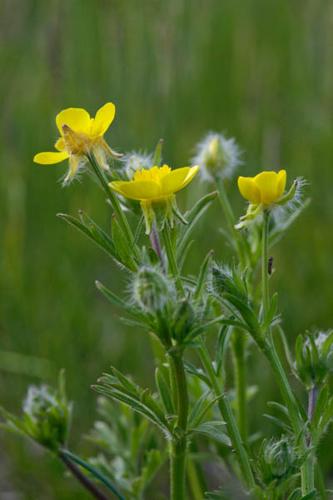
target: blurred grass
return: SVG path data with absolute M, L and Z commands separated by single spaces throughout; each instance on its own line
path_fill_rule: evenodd
M 117 104 L 117 116 L 108 138 L 113 146 L 120 151 L 152 148 L 160 137 L 165 138 L 165 157 L 174 166 L 186 164 L 195 144 L 208 129 L 222 130 L 236 137 L 245 152 L 244 174 L 252 174 L 263 168 L 284 167 L 291 177 L 302 175 L 310 181 L 311 206 L 274 253 L 276 272 L 273 286 L 280 289 L 286 329 L 290 338 L 312 326 L 332 327 L 332 255 L 333 109 L 333 3 L 328 0 L 168 0 L 126 0 L 2 0 L 0 4 L 1 126 L 0 214 L 1 218 L 0 305 L 0 350 L 49 359 L 54 373 L 61 367 L 66 367 L 69 391 L 76 401 L 74 447 L 82 445 L 77 439 L 80 431 L 87 429 L 93 418 L 95 397 L 88 387 L 111 363 L 149 383 L 152 372 L 146 362 L 149 343 L 141 333 L 125 330 L 114 313 L 94 289 L 94 278 L 124 289 L 124 280 L 111 262 L 54 216 L 58 212 L 74 213 L 81 207 L 102 223 L 108 224 L 103 197 L 96 186 L 86 179 L 63 190 L 58 182 L 65 169 L 64 164 L 44 169 L 32 164 L 33 153 L 49 148 L 57 137 L 53 118 L 59 110 L 69 106 L 84 106 L 92 112 L 109 99 Z M 76 486 L 62 478 L 61 467 L 21 442 L 1 436 L 7 443 L 0 456 L 4 467 L 4 484 L 20 492 L 23 499 L 43 498 L 77 498 Z M 20 362 L 14 374 L 0 369 L 0 402 L 10 408 L 17 410 L 28 383 L 37 383 L 38 378 L 22 376 Z M 216 207 L 206 218 L 189 266 L 196 267 L 206 248 L 214 244 L 219 258 L 226 255 L 223 239 L 214 229 L 219 214 Z M 260 388 L 259 403 L 253 409 L 252 421 L 262 422 L 263 404 L 272 387 Z M 327 439 L 322 454 L 328 470 L 333 461 L 329 453 L 332 440 Z M 254 382 L 268 368 L 252 361 Z M 241 199 L 230 185 L 235 206 L 241 210 Z M 50 382 L 55 376 L 46 374 Z

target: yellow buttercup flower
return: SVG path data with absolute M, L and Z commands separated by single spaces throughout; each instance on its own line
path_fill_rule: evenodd
M 47 165 L 56 164 L 65 160 L 69 159 L 70 168 L 65 180 L 66 181 L 70 180 L 76 173 L 82 160 L 85 160 L 86 155 L 93 151 L 102 166 L 106 166 L 105 156 L 105 152 L 113 153 L 104 140 L 104 135 L 110 126 L 115 116 L 115 104 L 108 102 L 98 110 L 94 118 L 91 118 L 89 113 L 85 109 L 79 108 L 68 108 L 60 112 L 56 117 L 56 124 L 60 134 L 60 138 L 55 142 L 55 148 L 58 151 L 37 153 L 34 157 L 34 162 L 43 165 Z
M 285 191 L 287 175 L 285 170 L 280 170 L 279 172 L 269 171 L 264 171 L 253 177 L 238 177 L 238 187 L 241 195 L 253 205 L 262 205 L 267 207 L 275 203 L 281 198 Z
M 146 232 L 149 233 L 154 215 L 152 208 L 152 204 L 157 203 L 165 204 L 168 209 L 174 202 L 174 195 L 189 184 L 197 173 L 199 168 L 198 166 L 188 167 L 184 167 L 172 170 L 167 164 L 160 167 L 154 166 L 149 169 L 143 169 L 135 172 L 132 180 L 128 181 L 114 181 L 110 183 L 110 187 L 119 194 L 130 199 L 140 201 L 146 220 Z

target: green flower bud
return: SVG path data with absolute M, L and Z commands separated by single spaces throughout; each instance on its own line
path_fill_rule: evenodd
M 174 296 L 175 292 L 172 282 L 156 268 L 145 266 L 138 270 L 133 282 L 133 294 L 134 302 L 138 304 L 142 310 L 152 313 L 161 312 L 172 298 Z
M 237 269 L 231 269 L 227 267 L 215 264 L 212 268 L 211 275 L 211 288 L 214 294 L 221 296 L 225 294 L 230 294 L 241 299 L 247 300 L 247 295 L 246 288 L 243 275 L 239 273 Z
M 56 450 L 60 445 L 64 445 L 67 436 L 69 413 L 69 409 L 63 401 L 59 400 L 56 394 L 51 391 L 51 389 L 46 386 L 37 387 L 31 386 L 26 397 L 23 408 L 25 422 L 29 424 L 28 428 L 31 432 L 31 436 L 39 443 L 49 449 Z
M 324 381 L 328 374 L 333 372 L 333 330 L 325 332 L 320 331 L 313 334 L 308 334 L 307 336 L 299 335 L 296 340 L 296 344 L 295 348 L 296 354 L 296 360 L 295 367 L 299 378 L 308 389 L 316 385 L 321 385 Z
M 48 449 L 55 452 L 65 445 L 69 427 L 71 411 L 71 403 L 68 402 L 65 393 L 64 372 L 60 372 L 58 390 L 53 390 L 45 385 L 39 387 L 31 386 L 24 401 L 22 417 L 17 417 L 0 407 L 0 413 L 6 419 L 5 427 L 19 434 L 27 436 Z
M 274 482 L 275 483 L 280 483 L 292 475 L 297 469 L 297 462 L 298 460 L 297 455 L 293 446 L 287 437 L 283 437 L 279 440 L 273 439 L 263 441 L 258 457 L 258 471 L 262 482 L 267 486 Z

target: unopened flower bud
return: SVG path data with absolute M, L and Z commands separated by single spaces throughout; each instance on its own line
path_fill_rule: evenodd
M 200 166 L 200 173 L 205 180 L 212 181 L 217 178 L 222 178 L 231 177 L 237 167 L 241 164 L 239 147 L 233 138 L 228 139 L 223 135 L 219 133 L 210 132 L 205 137 L 196 147 L 196 153 L 192 163 Z
M 296 344 L 295 348 L 296 352 L 296 361 L 295 365 L 298 377 L 304 383 L 306 387 L 310 388 L 315 385 L 321 385 L 329 373 L 333 372 L 333 330 L 325 332 L 320 331 L 306 336 L 299 335 L 296 340 Z
M 59 382 L 59 391 L 53 390 L 45 385 L 39 387 L 31 386 L 28 390 L 28 392 L 23 404 L 23 415 L 22 422 L 19 427 L 14 424 L 14 429 L 24 433 L 37 442 L 50 450 L 55 451 L 65 444 L 68 432 L 71 410 L 71 403 L 68 403 L 64 391 L 64 383 L 63 374 L 61 371 Z
M 133 293 L 134 301 L 144 310 L 152 313 L 162 311 L 165 306 L 172 296 L 174 291 L 172 283 L 157 269 L 152 267 L 148 267 L 144 266 L 138 271 L 133 282 Z
M 264 440 L 261 447 L 259 455 L 258 464 L 259 473 L 262 481 L 267 486 L 273 482 L 278 483 L 283 481 L 295 472 L 297 463 L 297 456 L 294 447 L 287 437 L 283 437 L 278 440 L 274 439 L 268 440 Z
M 212 267 L 211 276 L 211 286 L 213 293 L 219 296 L 223 296 L 226 292 L 235 296 L 244 296 L 243 284 L 239 276 L 227 267 L 220 266 L 216 264 Z

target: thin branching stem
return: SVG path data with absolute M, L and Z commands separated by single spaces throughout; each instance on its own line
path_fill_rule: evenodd
M 100 500 L 108 500 L 108 497 L 101 491 L 97 487 L 80 469 L 76 464 L 72 462 L 64 452 L 60 450 L 58 454 L 60 459 L 70 471 L 73 475 L 80 483 L 95 499 Z
M 225 189 L 224 180 L 219 177 L 216 180 L 216 186 L 219 194 L 219 198 L 226 221 L 229 233 L 233 238 L 235 242 L 237 251 L 242 267 L 245 267 L 248 255 L 247 243 L 240 233 L 235 227 L 236 219 L 226 191 Z
M 267 333 L 267 341 L 265 342 L 264 353 L 271 365 L 281 392 L 283 398 L 288 409 L 291 423 L 296 436 L 300 438 L 300 450 L 302 454 L 307 455 L 301 468 L 301 489 L 304 496 L 310 493 L 314 490 L 314 466 L 315 462 L 312 453 L 308 453 L 307 439 L 304 430 L 304 423 L 298 402 L 292 390 L 286 373 L 276 349 L 270 326 Z M 262 242 L 261 269 L 262 276 L 262 307 L 263 317 L 265 321 L 269 309 L 270 303 L 268 279 L 269 279 L 268 266 L 268 247 L 269 225 L 270 218 L 268 210 L 265 209 L 263 219 Z
M 119 201 L 116 195 L 110 187 L 103 171 L 99 165 L 92 151 L 87 157 L 97 178 L 106 194 L 109 201 L 114 211 L 122 231 L 129 244 L 133 250 L 136 259 L 138 259 L 138 250 L 135 241 L 134 236 L 131 229 L 126 216 L 121 208 Z
M 230 438 L 238 458 L 242 474 L 249 489 L 254 490 L 256 486 L 248 454 L 243 442 L 238 426 L 229 401 L 226 395 L 221 390 L 218 378 L 213 367 L 208 350 L 203 341 L 202 341 L 198 347 L 198 351 L 201 362 L 207 374 L 213 391 L 218 398 L 218 405 L 222 418 L 226 423 Z
M 248 437 L 247 400 L 246 367 L 246 338 L 243 332 L 235 329 L 233 333 L 233 353 L 234 361 L 235 383 L 237 407 L 237 418 L 240 431 L 243 440 L 246 446 L 247 445 Z

